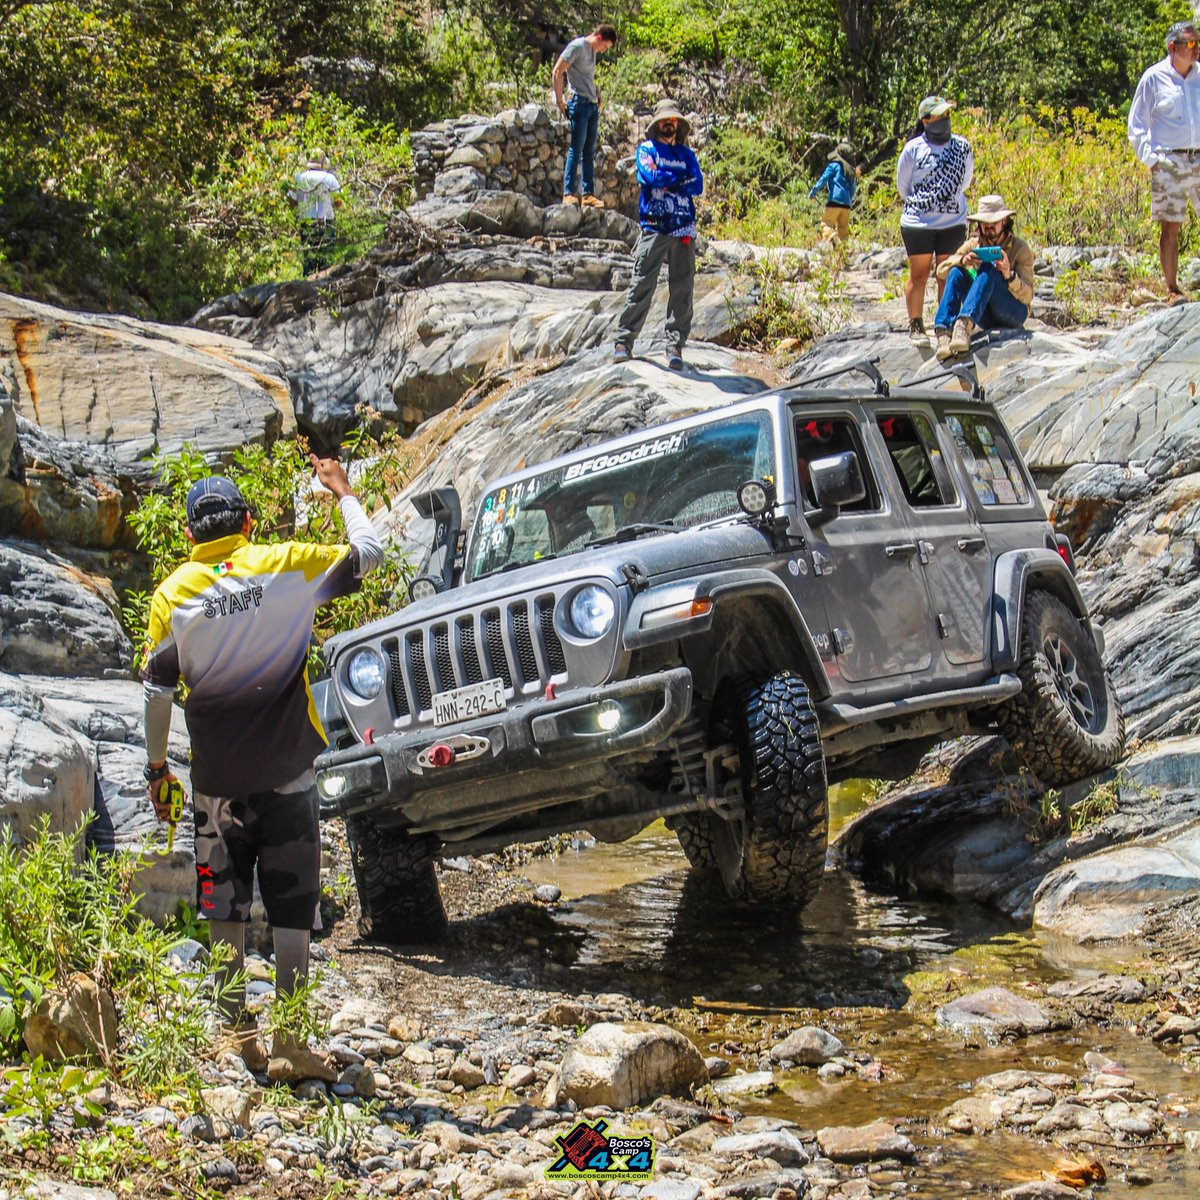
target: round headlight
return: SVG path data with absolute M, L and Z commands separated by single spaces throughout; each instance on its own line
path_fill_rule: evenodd
M 350 659 L 347 666 L 347 679 L 353 691 L 363 699 L 372 699 L 379 694 L 384 684 L 385 672 L 383 660 L 374 649 L 365 648 L 356 652 Z
M 414 602 L 430 598 L 438 594 L 438 584 L 432 577 L 423 575 L 414 578 L 409 585 L 409 600 Z
M 570 617 L 573 627 L 580 636 L 591 639 L 602 637 L 612 626 L 615 616 L 615 603 L 610 594 L 602 588 L 595 585 L 588 585 L 579 590 L 571 601 L 570 608 Z

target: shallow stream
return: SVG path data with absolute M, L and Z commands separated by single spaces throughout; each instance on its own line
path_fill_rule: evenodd
M 756 1070 L 758 1045 L 775 1042 L 800 1025 L 814 1023 L 835 1033 L 851 1052 L 868 1052 L 883 1064 L 882 1079 L 820 1079 L 812 1069 L 777 1074 L 781 1089 L 767 1098 L 731 1100 L 741 1111 L 788 1118 L 808 1129 L 900 1119 L 923 1152 L 903 1194 L 936 1199 L 987 1194 L 1041 1176 L 1064 1152 L 1035 1138 L 1006 1131 L 968 1138 L 940 1132 L 939 1114 L 983 1075 L 1011 1068 L 1081 1073 L 1084 1052 L 1097 1049 L 1123 1064 L 1141 1087 L 1156 1094 L 1174 1124 L 1200 1129 L 1200 1076 L 1185 1071 L 1147 1039 L 1120 1026 L 1089 1025 L 974 1049 L 933 1024 L 930 1016 L 948 977 L 970 982 L 969 990 L 998 982 L 1019 992 L 1022 981 L 1048 982 L 1122 969 L 1121 956 L 1047 945 L 990 910 L 969 903 L 914 901 L 871 892 L 845 873 L 829 873 L 815 901 L 797 918 L 747 917 L 691 874 L 674 837 L 660 823 L 626 844 L 597 844 L 526 864 L 522 871 L 535 883 L 554 883 L 564 893 L 539 941 L 556 946 L 558 984 L 571 992 L 619 992 L 684 1013 L 681 1024 L 706 1054 L 722 1054 L 738 1069 Z M 1110 1168 L 1105 1197 L 1138 1194 L 1164 1200 L 1200 1198 L 1200 1156 L 1153 1146 L 1100 1155 Z M 842 791 L 832 822 L 835 832 L 859 801 Z M 1124 1177 L 1130 1173 L 1154 1181 L 1137 1187 Z M 1136 946 L 1121 952 L 1131 965 L 1139 960 Z M 871 1177 L 884 1186 L 902 1177 L 880 1174 Z

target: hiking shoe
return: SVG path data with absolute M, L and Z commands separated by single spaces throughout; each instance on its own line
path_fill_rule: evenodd
M 582 206 L 600 208 L 604 207 L 603 203 L 598 197 L 588 194 L 582 197 Z
M 267 1065 L 267 1075 L 272 1082 L 287 1083 L 296 1083 L 309 1079 L 316 1079 L 329 1083 L 335 1082 L 339 1074 L 327 1055 L 313 1051 L 293 1037 L 277 1034 L 273 1041 L 271 1057 Z
M 928 348 L 930 344 L 929 338 L 924 326 L 923 319 L 919 317 L 910 318 L 909 333 L 909 338 L 911 343 L 917 347 Z
M 566 206 L 578 206 L 580 202 L 579 198 L 573 194 L 565 194 L 562 199 L 562 203 Z
M 613 363 L 622 363 L 630 361 L 631 357 L 631 352 L 629 348 L 621 344 L 617 344 L 614 349 L 613 354 Z
M 677 352 L 669 352 L 667 356 L 667 364 L 669 369 L 680 372 L 684 370 L 685 364 L 681 354 Z
M 250 1021 L 243 1024 L 233 1025 L 221 1024 L 214 1045 L 213 1055 L 215 1060 L 225 1053 L 230 1053 L 240 1058 L 247 1068 L 254 1074 L 262 1074 L 267 1072 L 269 1062 L 267 1054 L 258 1036 L 258 1029 L 255 1022 Z
M 949 343 L 949 351 L 950 355 L 964 354 L 970 352 L 971 339 L 975 329 L 974 323 L 970 318 L 960 317 L 955 323 Z
M 939 362 L 944 361 L 952 356 L 952 352 L 950 348 L 950 333 L 948 329 L 944 327 L 935 327 L 936 345 L 936 357 Z
M 1181 291 L 1168 291 L 1166 302 L 1169 307 L 1174 307 L 1179 305 L 1188 303 L 1191 298 Z

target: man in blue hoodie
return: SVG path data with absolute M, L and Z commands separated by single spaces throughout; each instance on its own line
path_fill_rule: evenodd
M 646 319 L 664 259 L 668 265 L 668 299 L 666 325 L 666 349 L 668 366 L 675 371 L 684 369 L 682 351 L 692 323 L 696 232 L 694 198 L 703 192 L 703 178 L 696 156 L 686 143 L 690 125 L 672 100 L 658 102 L 645 139 L 637 148 L 637 173 L 641 188 L 639 207 L 641 233 L 634 254 L 633 270 L 625 303 L 619 319 L 613 361 L 624 362 L 631 358 L 632 346 Z

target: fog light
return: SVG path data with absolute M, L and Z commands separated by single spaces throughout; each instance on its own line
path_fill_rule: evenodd
M 347 776 L 337 772 L 326 772 L 318 776 L 318 787 L 323 796 L 331 800 L 336 800 L 346 791 L 348 784 Z
M 598 707 L 596 720 L 598 728 L 604 732 L 612 732 L 620 725 L 622 714 L 620 706 L 614 700 L 604 700 Z

